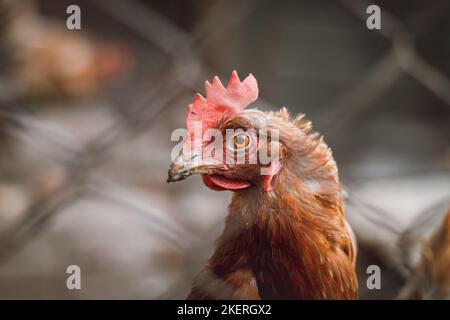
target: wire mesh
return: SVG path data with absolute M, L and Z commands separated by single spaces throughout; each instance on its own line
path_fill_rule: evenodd
M 94 110 L 76 105 L 69 111 L 38 112 L 28 104 L 10 97 L 2 98 L 1 127 L 15 147 L 5 147 L 1 162 L 3 176 L 17 185 L 28 185 L 28 176 L 23 167 L 33 167 L 32 172 L 49 170 L 44 185 L 54 178 L 55 182 L 44 193 L 42 183 L 27 203 L 26 208 L 4 224 L 0 237 L 1 290 L 0 296 L 59 296 L 74 297 L 73 293 L 64 291 L 59 281 L 65 274 L 61 269 L 55 281 L 39 282 L 33 287 L 47 286 L 47 290 L 32 290 L 25 294 L 27 286 L 14 277 L 13 266 L 27 261 L 21 253 L 25 252 L 55 227 L 59 216 L 69 216 L 67 224 L 75 223 L 80 212 L 100 213 L 112 206 L 118 211 L 118 224 L 127 219 L 136 221 L 140 232 L 152 235 L 131 240 L 143 243 L 143 259 L 133 268 L 106 273 L 105 277 L 96 279 L 105 266 L 98 267 L 89 280 L 100 288 L 81 292 L 79 297 L 181 298 L 187 293 L 191 281 L 212 249 L 212 240 L 222 228 L 227 199 L 216 195 L 211 204 L 203 204 L 204 197 L 211 197 L 195 185 L 189 193 L 186 186 L 162 186 L 169 163 L 169 126 L 182 126 L 185 106 L 194 92 L 206 80 L 217 74 L 225 75 L 240 63 L 246 71 L 254 65 L 262 75 L 262 109 L 277 108 L 270 101 L 290 102 L 282 92 L 296 89 L 282 84 L 309 77 L 298 68 L 287 71 L 276 65 L 294 45 L 271 40 L 283 38 L 286 28 L 300 28 L 300 32 L 309 32 L 320 41 L 321 33 L 311 21 L 302 22 L 298 27 L 283 23 L 283 15 L 277 12 L 269 23 L 277 22 L 262 31 L 255 30 L 277 5 L 262 1 L 228 2 L 190 2 L 191 12 L 186 12 L 188 28 L 179 26 L 180 19 L 164 16 L 153 2 L 124 0 L 119 1 L 88 1 L 80 3 L 84 14 L 88 12 L 104 16 L 106 25 L 119 25 L 125 35 L 131 34 L 137 46 L 146 56 L 137 58 L 138 75 L 118 91 L 97 97 Z M 395 7 L 382 2 L 382 29 L 369 36 L 382 43 L 379 56 L 362 64 L 360 75 L 339 87 L 342 75 L 320 70 L 309 78 L 321 77 L 335 85 L 337 93 L 328 101 L 314 105 L 315 100 L 302 100 L 310 105 L 292 107 L 297 111 L 308 110 L 327 139 L 330 135 L 335 151 L 357 132 L 359 124 L 372 117 L 382 98 L 408 79 L 412 79 L 431 96 L 435 105 L 450 107 L 450 84 L 447 70 L 422 53 L 416 45 L 416 27 L 430 26 L 429 37 L 434 36 L 433 25 L 438 24 L 449 11 L 449 3 L 436 1 L 423 6 L 418 2 L 411 3 L 409 13 L 396 18 Z M 404 226 L 395 213 L 385 211 L 377 200 L 358 195 L 358 181 L 364 175 L 352 174 L 352 167 L 344 165 L 342 172 L 348 195 L 349 220 L 354 222 L 358 236 L 360 219 L 374 232 L 379 232 L 379 242 L 385 242 L 389 258 L 399 265 L 403 263 L 393 258 L 403 249 L 395 243 Z M 367 1 L 323 1 L 325 12 L 343 21 L 341 32 L 348 38 L 356 32 L 367 32 L 365 25 Z M 106 282 L 123 271 L 137 276 L 121 276 L 128 289 L 121 292 L 119 281 L 115 291 Z M 323 19 L 318 6 L 300 0 L 306 13 Z M 431 169 L 448 178 L 448 167 L 431 164 Z M 273 81 L 280 80 L 270 91 L 270 97 L 265 97 L 264 88 L 271 86 L 271 74 L 275 74 Z M 199 228 L 209 209 L 212 213 L 218 205 L 223 205 L 222 214 L 211 214 Z M 79 253 L 74 257 L 58 257 L 63 261 L 84 261 Z M 448 141 L 448 126 L 440 131 L 444 146 Z M 359 48 L 355 46 L 342 51 L 350 56 Z M 89 209 L 79 205 L 87 202 L 97 204 Z M 132 153 L 146 149 L 143 155 L 133 158 Z M 90 125 L 93 132 L 78 132 L 78 125 L 82 131 Z M 266 61 L 264 51 L 270 51 L 270 63 Z M 116 252 L 126 256 L 126 247 Z M 157 260 L 163 260 L 159 266 L 151 267 Z M 266 32 L 261 40 L 256 37 L 260 32 Z M 68 252 L 78 252 L 68 244 Z M 251 52 L 252 45 L 262 52 Z M 181 9 L 178 4 L 168 12 Z M 148 248 L 144 245 L 147 241 L 154 241 Z M 239 63 L 227 63 L 235 57 Z M 378 178 L 376 174 L 362 180 Z M 88 117 L 93 122 L 83 125 Z M 237 40 L 230 35 L 240 33 Z M 81 223 L 91 221 L 84 216 Z M 101 247 L 93 252 L 101 255 Z M 98 217 L 109 219 L 102 212 Z M 66 247 L 64 239 L 58 246 Z M 351 152 L 344 146 L 342 153 Z M 399 174 L 409 176 L 409 170 Z M 447 120 L 450 112 L 443 111 Z M 194 216 L 198 210 L 204 215 Z M 149 173 L 140 173 L 148 167 Z M 165 267 L 171 271 L 164 275 Z M 147 64 L 153 57 L 156 62 Z M 343 59 L 342 54 L 334 59 Z M 442 184 L 448 187 L 448 180 Z

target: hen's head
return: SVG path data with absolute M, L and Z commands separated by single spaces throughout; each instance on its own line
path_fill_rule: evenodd
M 216 190 L 241 190 L 255 186 L 267 191 L 272 190 L 272 181 L 286 164 L 283 160 L 293 153 L 306 151 L 309 127 L 309 123 L 300 123 L 300 117 L 290 122 L 288 111 L 284 109 L 277 113 L 269 112 L 262 112 L 255 109 L 244 110 L 248 105 L 256 100 L 258 95 L 258 88 L 256 80 L 251 74 L 241 82 L 234 70 L 226 88 L 216 76 L 211 84 L 207 81 L 205 85 L 206 97 L 197 93 L 192 104 L 188 106 L 187 117 L 187 134 L 183 140 L 182 149 L 173 161 L 169 170 L 169 182 L 182 180 L 193 174 L 202 174 L 204 183 L 210 188 Z

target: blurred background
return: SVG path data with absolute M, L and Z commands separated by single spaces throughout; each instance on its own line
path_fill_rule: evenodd
M 347 193 L 347 216 L 359 240 L 358 268 L 362 299 L 396 298 L 415 265 L 420 244 L 439 224 L 450 202 L 450 2 L 446 0 L 420 1 L 276 1 L 262 0 L 240 1 L 173 0 L 27 1 L 0 0 L 0 298 L 117 299 L 121 298 L 154 299 L 185 298 L 191 281 L 212 252 L 214 241 L 221 231 L 231 193 L 212 191 L 204 187 L 199 177 L 175 184 L 166 184 L 171 149 L 175 143 L 170 141 L 172 130 L 185 126 L 185 111 L 195 92 L 204 92 L 203 82 L 217 74 L 226 81 L 234 68 L 243 77 L 252 72 L 259 81 L 260 97 L 255 106 L 266 111 L 286 106 L 294 113 L 305 113 L 333 150 Z M 366 267 L 371 264 L 381 265 L 382 290 L 366 290 Z M 381 31 L 366 28 L 366 9 L 371 3 L 381 6 Z M 68 290 L 66 286 L 66 267 L 74 264 L 81 267 L 81 290 Z M 81 9 L 81 30 L 66 29 L 67 7 L 76 3 Z

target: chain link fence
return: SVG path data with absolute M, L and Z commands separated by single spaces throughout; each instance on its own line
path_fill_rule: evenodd
M 368 30 L 365 25 L 367 1 L 289 1 L 282 4 L 269 1 L 169 1 L 164 4 L 150 1 L 80 1 L 83 33 L 93 33 L 105 38 L 114 36 L 127 45 L 135 56 L 133 73 L 113 88 L 90 99 L 41 101 L 25 100 L 10 93 L 7 73 L 2 74 L 0 121 L 2 134 L 0 168 L 0 296 L 6 298 L 184 298 L 193 277 L 201 268 L 222 228 L 229 195 L 207 191 L 198 179 L 170 186 L 165 184 L 172 143 L 169 138 L 172 130 L 184 126 L 185 107 L 204 81 L 217 74 L 225 80 L 234 68 L 242 75 L 253 72 L 261 85 L 259 107 L 265 110 L 287 105 L 292 112 L 306 113 L 331 146 L 337 159 L 348 195 L 347 214 L 362 245 L 359 267 L 361 292 L 364 298 L 394 298 L 403 282 L 404 264 L 399 236 L 417 214 L 439 199 L 445 199 L 450 189 L 450 102 L 448 20 L 450 13 L 448 1 L 419 1 L 379 2 L 382 14 L 382 30 Z M 364 289 L 365 267 L 374 261 L 381 264 L 387 286 L 374 293 Z M 40 11 L 44 19 L 56 15 L 63 26 L 67 1 L 41 1 Z M 67 265 L 79 265 L 82 271 L 82 290 L 67 290 L 65 283 Z

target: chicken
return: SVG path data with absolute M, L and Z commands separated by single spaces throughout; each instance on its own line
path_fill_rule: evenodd
M 215 191 L 229 190 L 234 192 L 223 233 L 218 240 L 215 251 L 201 272 L 194 280 L 188 299 L 356 299 L 358 286 L 355 268 L 356 249 L 351 231 L 344 217 L 343 196 L 336 165 L 329 148 L 318 134 L 311 133 L 311 123 L 301 115 L 291 119 L 286 107 L 277 112 L 262 112 L 256 109 L 243 110 L 258 97 L 257 80 L 250 74 L 242 83 L 234 70 L 226 89 L 216 76 L 211 84 L 207 81 L 205 85 L 206 98 L 197 93 L 193 103 L 188 107 L 187 120 L 187 132 L 180 155 L 170 165 L 168 182 L 180 181 L 194 174 L 202 174 L 204 184 Z
M 449 208 L 446 216 L 439 228 L 434 233 L 430 239 L 423 242 L 422 244 L 421 257 L 420 261 L 413 271 L 406 284 L 399 296 L 400 299 L 449 299 L 450 297 L 450 208 Z
M 0 12 L 2 36 L 0 40 L 0 56 L 3 62 L 2 73 L 8 76 L 8 80 L 0 84 L 5 86 L 9 95 L 14 95 L 7 99 L 2 97 L 3 93 L 0 91 L 0 97 L 4 100 L 13 100 L 19 98 L 51 98 L 60 96 L 71 98 L 82 98 L 94 95 L 113 81 L 122 77 L 130 70 L 132 63 L 132 56 L 130 50 L 125 46 L 111 42 L 97 43 L 80 31 L 72 31 L 67 29 L 64 21 L 53 20 L 48 18 L 44 19 L 40 14 L 34 1 L 28 1 L 20 2 L 8 0 L 0 0 Z

